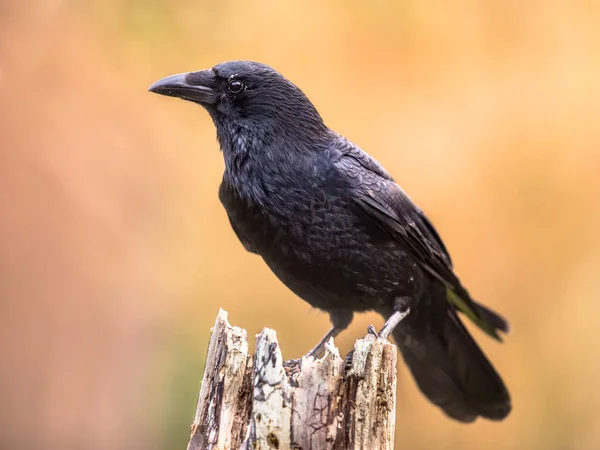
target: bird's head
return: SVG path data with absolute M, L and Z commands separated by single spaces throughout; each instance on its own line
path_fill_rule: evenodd
M 197 103 L 206 108 L 215 123 L 218 133 L 261 133 L 272 137 L 281 133 L 296 138 L 303 136 L 307 138 L 318 137 L 327 131 L 322 119 L 314 106 L 301 90 L 295 85 L 269 66 L 260 63 L 247 61 L 231 61 L 216 65 L 212 69 L 169 76 L 158 81 L 150 87 L 149 91 L 163 95 L 177 97 Z

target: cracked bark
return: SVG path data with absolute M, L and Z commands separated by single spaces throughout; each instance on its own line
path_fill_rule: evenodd
M 370 335 L 356 341 L 352 361 L 347 367 L 332 340 L 327 344 L 324 356 L 319 359 L 303 358 L 301 366 L 295 370 L 286 372 L 275 331 L 265 328 L 258 336 L 254 355 L 249 355 L 246 330 L 229 325 L 226 311 L 220 310 L 212 332 L 188 450 L 228 449 L 269 450 L 301 449 L 305 450 L 342 449 L 392 449 L 394 445 L 396 370 L 397 348 L 388 341 L 381 341 Z

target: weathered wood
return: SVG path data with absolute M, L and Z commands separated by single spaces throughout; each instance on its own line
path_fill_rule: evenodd
M 286 449 L 291 448 L 291 441 L 290 428 L 292 412 L 291 390 L 283 366 L 283 360 L 276 337 L 275 331 L 268 329 L 264 329 L 257 339 L 255 358 L 255 364 L 253 372 L 253 388 L 252 411 L 248 436 L 242 447 L 253 450 Z
M 344 421 L 345 415 L 340 409 L 342 399 L 341 392 L 344 364 L 336 348 L 331 340 L 326 344 L 324 356 L 320 359 L 303 358 L 300 374 L 291 376 L 296 386 L 293 393 L 293 400 L 294 414 L 292 418 L 292 434 L 294 442 L 304 449 L 312 448 L 317 449 L 333 448 L 334 443 Z
M 286 373 L 275 331 L 266 328 L 258 335 L 254 357 L 248 354 L 247 333 L 243 330 L 227 323 L 227 313 L 221 310 L 213 329 L 188 450 L 223 449 L 246 449 L 250 450 L 293 449 L 315 450 L 330 449 L 392 449 L 394 444 L 396 369 L 397 354 L 395 345 L 370 335 L 356 341 L 351 362 L 347 366 L 331 340 L 327 343 L 324 356 L 319 359 L 303 358 L 298 369 Z
M 227 312 L 220 310 L 213 328 L 207 355 L 205 368 L 189 443 L 188 450 L 212 449 L 226 449 L 239 447 L 248 423 L 250 409 L 249 404 L 252 397 L 250 393 L 251 386 L 249 369 L 252 364 L 252 358 L 248 356 L 248 343 L 246 331 L 238 327 L 232 327 L 227 320 Z

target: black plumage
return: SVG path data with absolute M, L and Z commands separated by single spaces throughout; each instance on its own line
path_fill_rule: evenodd
M 225 160 L 225 173 L 218 193 L 233 229 L 246 249 L 261 256 L 278 278 L 296 294 L 313 306 L 329 313 L 333 327 L 326 337 L 335 336 L 350 324 L 354 312 L 375 310 L 388 320 L 380 336 L 385 337 L 391 332 L 419 387 L 426 396 L 449 416 L 467 423 L 480 416 L 495 420 L 505 419 L 511 409 L 510 397 L 504 383 L 460 321 L 457 312 L 462 312 L 488 334 L 499 340 L 498 331 L 508 331 L 508 323 L 496 313 L 474 302 L 453 271 L 451 258 L 433 225 L 378 162 L 354 144 L 328 128 L 313 105 L 299 88 L 268 66 L 254 62 L 234 61 L 217 65 L 213 69 L 168 77 L 153 84 L 151 91 L 196 102 L 205 107 L 216 125 L 217 135 Z M 320 351 L 325 338 L 312 351 Z

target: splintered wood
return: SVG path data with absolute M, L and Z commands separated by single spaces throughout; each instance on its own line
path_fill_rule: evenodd
M 255 354 L 249 356 L 246 330 L 229 325 L 226 311 L 220 310 L 213 328 L 188 450 L 225 449 L 269 450 L 378 449 L 392 449 L 394 442 L 396 371 L 397 352 L 394 345 L 370 335 L 356 342 L 352 361 L 346 366 L 332 340 L 327 343 L 324 356 L 319 359 L 303 358 L 300 367 L 286 373 L 275 331 L 266 328 L 258 335 Z

